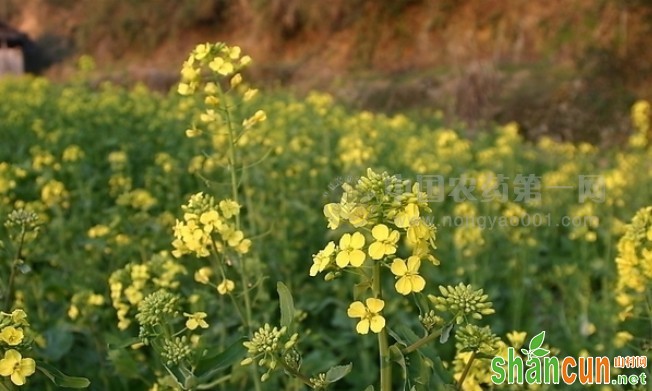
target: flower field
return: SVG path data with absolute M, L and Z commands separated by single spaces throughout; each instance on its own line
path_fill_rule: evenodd
M 393 116 L 349 110 L 325 94 L 313 93 L 301 99 L 277 92 L 257 91 L 240 71 L 252 60 L 235 46 L 199 44 L 182 66 L 179 88 L 164 96 L 138 86 L 130 89 L 104 84 L 93 87 L 82 78 L 63 85 L 31 77 L 0 80 L 0 189 L 1 243 L 0 390 L 23 389 L 44 390 L 63 386 L 101 390 L 409 390 L 558 389 L 564 386 L 492 385 L 490 359 L 504 354 L 508 346 L 518 349 L 545 329 L 547 350 L 559 356 L 648 356 L 652 345 L 652 146 L 649 103 L 640 101 L 633 105 L 630 143 L 608 149 L 544 139 L 525 141 L 514 122 L 469 135 L 463 125 L 447 129 L 438 113 Z M 600 389 L 631 389 L 629 385 L 609 384 Z

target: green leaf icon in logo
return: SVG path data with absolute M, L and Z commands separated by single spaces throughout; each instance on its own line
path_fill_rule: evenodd
M 529 349 L 521 349 L 521 352 L 527 357 L 527 361 L 529 361 L 536 357 L 536 358 L 540 358 L 546 356 L 550 351 L 541 347 L 543 344 L 545 336 L 545 331 L 542 332 L 534 336 L 530 341 L 529 345 Z
M 543 343 L 545 336 L 545 331 L 543 331 L 538 334 L 534 336 L 531 340 L 529 344 L 529 349 L 530 351 L 534 351 L 541 347 Z
M 531 353 L 533 356 L 538 357 L 542 357 L 546 356 L 549 352 L 549 350 L 541 348 L 538 348 L 531 352 Z

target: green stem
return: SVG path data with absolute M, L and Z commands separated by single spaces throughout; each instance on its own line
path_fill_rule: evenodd
M 17 268 L 20 261 L 26 230 L 24 225 L 22 225 L 19 240 L 18 247 L 11 265 L 11 269 L 6 294 L 4 307 L 7 312 L 11 312 L 11 308 L 13 300 L 14 294 L 14 288 Z
M 388 336 L 386 327 L 384 327 L 378 335 L 379 354 L 380 366 L 380 391 L 391 391 L 392 387 L 392 377 Z M 381 266 L 380 262 L 376 262 L 373 269 L 372 286 L 372 290 L 375 298 L 382 300 L 381 279 Z
M 406 347 L 401 350 L 404 355 L 410 354 L 418 349 L 423 346 L 431 342 L 437 338 L 439 338 L 442 332 L 442 328 L 418 340 L 411 345 Z
M 462 387 L 463 383 L 469 372 L 473 362 L 476 356 L 476 351 L 472 351 L 471 355 L 457 384 L 457 388 L 462 391 Z
M 226 122 L 228 130 L 229 146 L 228 156 L 232 196 L 233 200 L 239 205 L 238 180 L 236 170 L 237 165 L 236 146 L 237 140 L 233 121 L 225 95 L 220 88 L 220 99 L 223 104 Z M 245 308 L 244 326 L 250 338 L 253 334 L 252 325 L 252 311 L 251 300 L 249 294 L 249 284 L 247 274 L 246 265 L 241 256 L 238 254 L 238 261 L 240 268 L 241 281 L 243 286 L 243 293 Z M 252 368 L 252 377 L 254 381 L 255 391 L 261 391 L 261 385 L 254 366 Z M 240 230 L 240 217 L 238 213 L 235 216 L 236 230 Z

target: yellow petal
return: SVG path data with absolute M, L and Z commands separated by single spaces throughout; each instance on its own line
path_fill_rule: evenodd
M 355 249 L 360 249 L 364 246 L 365 242 L 365 238 L 364 237 L 361 233 L 357 232 L 355 232 L 351 238 L 350 242 L 350 246 Z
M 320 266 L 318 261 L 316 262 L 314 262 L 310 269 L 310 271 L 309 275 L 313 277 L 317 275 L 319 271 Z
M 383 243 L 379 242 L 375 242 L 370 245 L 368 252 L 372 259 L 377 260 L 381 259 L 385 254 L 385 246 Z
M 364 320 L 359 321 L 356 327 L 356 331 L 360 334 L 367 334 L 369 330 L 370 324 L 369 320 L 367 319 L 362 319 Z
M 391 266 L 391 271 L 394 275 L 398 276 L 402 276 L 406 274 L 408 270 L 406 264 L 404 260 L 399 258 L 396 258 L 393 262 Z
M 347 311 L 347 315 L 352 318 L 361 318 L 365 316 L 366 316 L 366 309 L 363 303 L 359 301 L 354 301 L 356 302 L 351 303 Z
M 336 264 L 341 268 L 345 268 L 349 263 L 350 257 L 348 252 L 346 251 L 341 251 L 337 254 L 336 259 Z
M 405 276 L 400 278 L 399 278 L 395 285 L 395 288 L 397 292 L 403 295 L 408 295 L 412 290 L 412 285 L 409 277 Z
M 15 385 L 20 386 L 25 384 L 25 376 L 24 376 L 18 371 L 16 371 L 11 374 L 11 380 Z
M 384 249 L 383 250 L 385 254 L 395 254 L 396 252 L 396 248 L 394 245 L 385 243 L 384 245 Z
M 400 237 L 400 235 L 398 231 L 394 230 L 392 230 L 387 240 L 388 242 L 393 243 L 397 243 Z
M 323 251 L 323 253 L 322 255 L 326 257 L 332 255 L 335 249 L 335 243 L 332 241 L 330 241 L 326 246 Z
M 15 361 L 11 360 L 9 360 L 5 358 L 5 359 L 0 360 L 0 375 L 3 376 L 8 376 L 13 372 L 14 364 L 15 366 Z
M 376 240 L 381 241 L 386 240 L 389 236 L 389 229 L 386 225 L 382 224 L 380 224 L 375 226 L 372 230 L 372 235 Z
M 341 249 L 345 249 L 349 247 L 350 245 L 351 239 L 351 235 L 347 233 L 348 234 L 345 234 L 341 237 L 339 242 L 339 246 Z
M 367 298 L 366 301 L 367 308 L 368 308 L 370 312 L 375 313 L 379 313 L 384 307 L 384 301 L 380 299 L 374 298 Z
M 350 252 L 349 256 L 349 260 L 352 266 L 356 267 L 360 267 L 364 262 L 366 256 L 364 252 L 360 250 L 354 250 Z
M 404 228 L 409 226 L 409 216 L 407 216 L 405 212 L 401 212 L 396 215 L 396 216 L 394 220 L 394 224 L 398 227 L 400 228 Z
M 379 333 L 384 327 L 385 325 L 385 321 L 384 317 L 377 315 L 373 317 L 372 316 L 370 323 L 371 330 L 375 333 Z
M 415 256 L 410 256 L 408 259 L 407 266 L 407 270 L 411 273 L 418 273 L 420 266 L 421 261 L 419 257 Z
M 410 222 L 420 216 L 419 211 L 419 209 L 417 205 L 413 203 L 411 203 L 406 206 L 405 211 L 406 214 L 409 218 Z
M 425 288 L 426 282 L 424 278 L 418 275 L 414 275 L 409 277 L 411 285 L 412 285 L 412 292 L 420 292 Z

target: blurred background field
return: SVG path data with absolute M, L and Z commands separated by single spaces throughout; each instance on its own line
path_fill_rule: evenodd
M 307 353 L 302 364 L 309 372 L 352 361 L 355 371 L 335 387 L 359 390 L 374 382 L 377 360 L 374 340 L 358 337 L 346 312 L 353 290 L 347 277 L 330 282 L 308 277 L 313 255 L 337 235 L 327 229 L 322 206 L 339 200 L 344 182 L 354 182 L 370 167 L 414 180 L 422 174 L 476 180 L 478 191 L 489 188 L 496 175 L 509 177 L 509 197 L 485 202 L 446 198 L 431 204 L 433 222 L 446 218 L 550 216 L 544 226 L 481 227 L 477 225 L 438 226 L 436 255 L 442 265 L 423 272 L 430 287 L 465 282 L 485 289 L 497 312 L 485 320 L 501 338 L 515 329 L 532 335 L 546 329 L 546 341 L 565 355 L 650 355 L 650 303 L 652 268 L 641 267 L 636 288 L 626 283 L 633 270 L 618 268 L 619 242 L 636 211 L 652 204 L 652 139 L 650 131 L 650 47 L 644 43 L 652 23 L 652 5 L 645 1 L 522 2 L 518 1 L 251 1 L 132 1 L 7 0 L 0 7 L 9 23 L 31 35 L 48 65 L 41 77 L 0 78 L 0 217 L 19 207 L 36 211 L 43 225 L 37 239 L 23 250 L 29 268 L 18 277 L 15 308 L 25 308 L 36 331 L 37 354 L 66 373 L 88 377 L 95 390 L 166 389 L 155 382 L 165 377 L 150 350 L 117 347 L 139 334 L 135 323 L 119 328 L 109 281 L 137 265 L 172 270 L 190 309 L 207 312 L 211 335 L 226 347 L 241 329 L 226 299 L 192 280 L 203 260 L 170 256 L 173 229 L 189 196 L 199 191 L 229 196 L 231 183 L 227 171 L 227 140 L 220 136 L 186 138 L 186 130 L 204 122 L 201 101 L 176 94 L 180 66 L 197 43 L 223 41 L 238 45 L 255 60 L 246 79 L 261 90 L 256 98 L 233 109 L 239 119 L 263 108 L 268 119 L 236 141 L 243 174 L 239 184 L 244 230 L 253 242 L 253 297 L 257 325 L 278 320 L 276 281 L 285 281 L 294 296 Z M 517 202 L 513 179 L 520 174 L 535 175 L 541 183 L 540 201 Z M 600 176 L 606 199 L 578 200 L 579 175 Z M 416 329 L 419 325 L 409 300 L 398 296 L 390 303 L 398 321 Z M 230 379 L 216 390 L 252 389 L 245 370 L 235 365 Z M 456 353 L 451 344 L 436 347 L 448 367 L 455 368 Z M 270 379 L 268 389 L 303 389 L 279 376 Z M 464 389 L 483 389 L 486 373 L 477 372 Z M 33 377 L 28 389 L 50 388 L 44 379 Z M 560 225 L 562 216 L 576 218 L 579 224 Z M 9 258 L 12 248 L 3 231 L 4 253 Z M 134 305 L 127 316 L 133 321 Z

